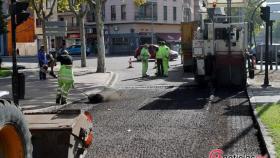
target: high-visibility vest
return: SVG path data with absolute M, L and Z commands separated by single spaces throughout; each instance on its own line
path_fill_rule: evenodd
M 164 48 L 165 46 L 165 51 L 163 57 L 167 59 L 169 59 L 169 54 L 170 56 L 169 51 L 170 53 L 170 48 L 169 47 L 165 45 Z
M 162 59 L 165 53 L 166 48 L 164 46 L 160 46 L 158 52 L 156 54 L 156 58 L 158 59 Z
M 150 55 L 148 49 L 147 49 L 143 47 L 141 50 L 141 54 L 140 55 L 142 60 L 146 60 L 144 61 L 148 60 Z
M 58 79 L 64 82 L 74 82 L 74 77 L 72 67 L 72 65 L 61 65 L 58 75 Z

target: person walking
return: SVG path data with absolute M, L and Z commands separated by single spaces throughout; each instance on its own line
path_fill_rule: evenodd
M 163 75 L 164 77 L 168 77 L 169 62 L 169 55 L 170 49 L 165 43 L 164 41 L 163 43 L 162 43 L 164 48 L 165 48 L 163 52 Z
M 156 75 L 159 76 L 163 76 L 163 70 L 164 72 L 163 67 L 163 61 L 164 49 L 165 49 L 162 42 L 159 42 L 159 46 L 160 44 L 158 51 L 156 53 L 157 71 Z
M 150 75 L 147 75 L 148 65 L 148 61 L 150 57 L 150 54 L 148 50 L 149 45 L 147 44 L 145 44 L 143 48 L 142 47 L 140 55 L 142 62 L 142 77 L 147 77 Z
M 58 56 L 57 61 L 59 61 L 61 64 L 60 71 L 59 69 L 58 76 L 58 87 L 56 99 L 56 103 L 59 104 L 64 105 L 62 104 L 67 104 L 67 97 L 70 90 L 70 89 L 74 87 L 74 78 L 73 71 L 72 67 L 73 63 L 72 57 L 69 54 L 67 50 L 64 50 L 60 56 Z
M 41 46 L 38 52 L 38 60 L 40 69 L 39 72 L 39 76 L 40 80 L 46 80 L 46 75 L 48 67 L 47 64 L 48 66 L 48 61 L 46 56 L 46 52 L 44 50 L 44 46 Z

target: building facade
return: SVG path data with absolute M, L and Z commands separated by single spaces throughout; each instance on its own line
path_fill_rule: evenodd
M 147 3 L 141 6 L 136 6 L 133 0 L 107 0 L 105 7 L 105 26 L 106 44 L 108 45 L 110 54 L 128 54 L 132 55 L 134 51 L 138 46 L 146 43 L 151 44 L 155 44 L 159 41 L 165 41 L 171 45 L 171 46 L 175 44 L 180 42 L 180 26 L 181 22 L 186 21 L 191 21 L 195 20 L 195 0 L 147 0 Z
M 159 41 L 165 41 L 171 44 L 180 42 L 180 26 L 181 22 L 191 21 L 195 20 L 195 0 L 147 0 L 147 3 L 141 6 L 136 6 L 133 0 L 107 0 L 103 12 L 105 28 L 105 40 L 107 53 L 115 55 L 114 54 L 132 55 L 135 49 L 140 45 L 145 44 L 143 43 L 155 44 Z M 65 12 L 63 13 L 58 13 L 58 20 L 67 22 L 67 36 L 65 37 L 66 45 L 67 46 L 80 43 L 80 36 L 77 21 L 74 15 L 70 12 Z M 86 32 L 87 45 L 90 49 L 96 45 L 96 25 L 93 11 L 89 11 L 86 18 L 85 28 Z M 93 53 L 94 49 L 92 49 Z

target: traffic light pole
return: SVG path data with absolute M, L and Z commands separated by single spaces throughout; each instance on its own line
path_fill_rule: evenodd
M 266 20 L 266 25 L 265 40 L 265 73 L 264 82 L 263 86 L 269 86 L 268 71 L 268 62 L 269 44 L 268 40 L 269 42 L 269 36 L 268 38 L 269 34 L 269 20 Z
M 12 54 L 13 68 L 12 83 L 12 87 L 13 99 L 16 105 L 20 104 L 19 103 L 18 89 L 19 85 L 18 84 L 18 75 L 17 64 L 16 47 L 16 23 L 15 14 L 15 10 L 14 5 L 15 7 L 16 0 L 11 0 L 10 13 L 11 11 L 11 24 L 12 42 Z

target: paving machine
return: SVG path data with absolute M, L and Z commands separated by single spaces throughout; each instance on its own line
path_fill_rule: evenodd
M 212 82 L 216 86 L 235 86 L 242 87 L 246 86 L 247 74 L 246 62 L 247 60 L 248 25 L 244 20 L 244 9 L 246 6 L 246 0 L 205 0 L 203 3 L 206 10 L 201 12 L 201 19 L 193 33 L 192 47 L 193 71 L 195 76 L 195 80 L 200 84 Z M 232 10 L 235 10 L 235 15 L 231 15 Z

